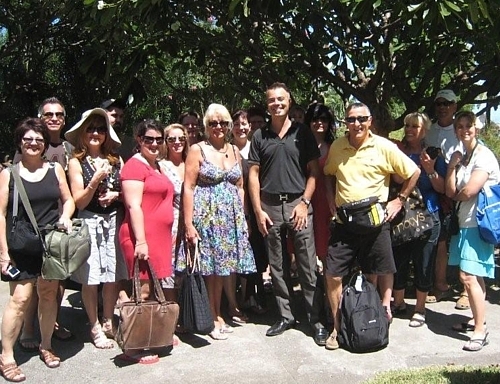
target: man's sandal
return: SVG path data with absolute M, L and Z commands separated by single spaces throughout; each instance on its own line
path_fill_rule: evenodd
M 56 368 L 60 366 L 60 357 L 54 354 L 53 350 L 49 349 L 40 349 L 39 352 L 40 359 L 43 361 L 48 368 Z
M 6 364 L 0 363 L 0 373 L 4 378 L 6 380 L 10 382 L 21 382 L 26 380 L 26 376 L 24 374 L 18 366 L 16 362 L 12 362 Z
M 488 342 L 487 338 L 488 336 L 488 332 L 486 332 L 483 338 L 472 338 L 463 346 L 463 350 L 468 351 L 473 351 L 471 352 L 479 351 L 485 346 L 489 343 Z

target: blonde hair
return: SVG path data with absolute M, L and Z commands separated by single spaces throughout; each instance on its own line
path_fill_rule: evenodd
M 182 158 L 184 162 L 187 158 L 187 154 L 189 150 L 189 143 L 188 139 L 187 141 L 188 135 L 187 129 L 181 124 L 175 123 L 167 126 L 164 130 L 164 133 L 165 141 L 168 137 L 169 132 L 173 130 L 173 129 L 177 129 L 182 130 L 184 136 L 185 136 L 186 140 L 184 143 L 184 147 L 182 153 Z M 168 161 L 169 153 L 169 149 L 168 144 L 166 141 L 164 147 L 163 145 L 164 150 L 162 150 L 161 157 L 163 159 L 167 159 Z
M 208 124 L 212 119 L 216 117 L 220 117 L 224 121 L 229 122 L 228 131 L 226 135 L 226 142 L 229 138 L 229 134 L 233 127 L 233 122 L 230 114 L 228 110 L 224 105 L 214 103 L 210 104 L 205 113 L 203 118 L 203 122 L 205 129 L 205 137 L 208 128 Z
M 406 125 L 416 121 L 420 123 L 421 120 L 422 124 L 422 125 L 425 129 L 427 132 L 429 130 L 431 125 L 431 121 L 427 114 L 425 113 L 418 112 L 414 112 L 406 115 L 404 119 L 404 124 Z

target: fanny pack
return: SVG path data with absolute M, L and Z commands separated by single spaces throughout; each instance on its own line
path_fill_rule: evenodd
M 364 199 L 342 205 L 337 210 L 337 214 L 342 223 L 345 225 L 348 230 L 358 234 L 367 234 L 373 232 L 384 224 L 385 216 L 385 210 L 382 204 L 378 202 L 378 197 L 369 197 Z

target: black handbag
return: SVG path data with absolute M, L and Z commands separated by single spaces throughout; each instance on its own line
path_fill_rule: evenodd
M 434 225 L 433 217 L 429 212 L 424 201 L 421 193 L 418 187 L 415 187 L 411 192 L 405 202 L 401 210 L 391 222 L 391 226 L 392 246 L 396 246 L 415 240 L 424 238 L 429 235 Z
M 458 213 L 460 206 L 461 202 L 460 201 L 457 205 L 453 204 L 453 206 L 452 210 L 450 214 L 448 225 L 448 231 L 449 235 L 458 235 L 460 230 L 458 215 Z
M 90 254 L 90 236 L 88 227 L 84 220 L 80 219 L 72 219 L 72 232 L 68 232 L 53 225 L 49 225 L 43 229 L 45 237 L 38 227 L 32 208 L 18 172 L 18 166 L 13 166 L 10 170 L 14 180 L 14 207 L 17 207 L 17 196 L 19 196 L 30 221 L 29 225 L 36 234 L 37 242 L 30 238 L 37 253 L 33 253 L 34 256 L 43 255 L 43 262 L 41 270 L 42 277 L 47 280 L 65 280 L 89 258 Z M 27 254 L 34 251 L 25 250 L 23 254 Z M 23 238 L 21 236 L 18 241 Z
M 19 220 L 18 214 L 19 194 L 18 184 L 14 175 L 18 170 L 10 167 L 11 173 L 14 177 L 13 206 L 12 223 L 7 235 L 7 240 L 9 251 L 12 255 L 30 257 L 43 255 L 43 245 L 37 230 L 36 230 L 31 222 Z
M 187 331 L 200 334 L 209 334 L 214 328 L 214 320 L 211 311 L 207 292 L 204 280 L 200 273 L 200 266 L 198 244 L 192 250 L 185 244 L 185 248 L 187 264 L 186 273 L 183 279 L 178 299 L 180 307 L 179 325 Z M 194 254 L 191 260 L 191 253 Z

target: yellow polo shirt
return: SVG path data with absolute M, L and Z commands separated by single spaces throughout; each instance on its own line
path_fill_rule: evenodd
M 386 202 L 388 198 L 390 178 L 392 174 L 397 174 L 404 179 L 410 178 L 417 169 L 417 165 L 393 143 L 389 140 L 369 132 L 369 137 L 358 150 L 349 144 L 348 136 L 341 137 L 334 141 L 330 148 L 324 170 L 325 175 L 336 176 L 336 193 L 335 200 L 337 207 L 347 203 L 356 201 L 373 196 L 377 196 L 380 202 Z

